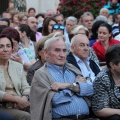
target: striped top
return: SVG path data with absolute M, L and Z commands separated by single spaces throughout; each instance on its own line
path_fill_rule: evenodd
M 78 82 L 78 83 L 80 87 L 80 93 L 79 93 L 72 95 L 71 91 L 68 89 L 61 90 L 59 91 L 53 96 L 52 101 L 52 108 L 53 106 L 52 113 L 52 117 L 55 118 L 59 118 L 65 116 L 76 115 L 80 114 L 84 115 L 88 115 L 89 114 L 89 110 L 88 106 L 86 102 L 83 98 L 82 96 L 91 96 L 93 93 L 93 86 L 91 84 L 80 82 Z M 66 66 L 62 67 L 48 63 L 47 62 L 48 69 L 50 73 L 50 74 L 55 82 L 64 82 L 73 83 L 75 80 L 76 76 L 73 72 L 68 69 L 67 68 Z

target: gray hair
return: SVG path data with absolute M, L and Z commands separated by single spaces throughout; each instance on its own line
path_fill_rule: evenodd
M 94 20 L 94 17 L 92 13 L 90 12 L 84 12 L 84 13 L 81 17 L 81 21 L 83 22 L 84 17 L 88 16 L 92 16 Z
M 71 34 L 77 34 L 77 32 L 81 29 L 86 30 L 84 31 L 88 31 L 88 29 L 82 25 L 77 25 L 71 30 Z
M 77 38 L 82 38 L 83 37 L 88 39 L 89 40 L 87 36 L 83 34 L 77 34 L 79 35 L 75 35 L 71 40 L 71 42 L 70 46 L 71 46 L 75 45 Z
M 53 37 L 47 40 L 44 45 L 44 50 L 45 50 L 49 51 L 52 43 L 54 43 L 56 41 L 63 40 L 65 42 L 62 36 L 60 37 Z
M 109 13 L 108 9 L 106 8 L 101 8 L 100 10 L 100 14 L 105 10 L 107 10 L 108 14 L 109 14 Z
M 107 22 L 108 20 L 106 16 L 100 15 L 98 16 L 97 16 L 94 22 L 98 21 L 102 21 Z
M 56 12 L 52 9 L 47 9 L 45 13 L 45 14 L 49 12 L 50 11 Z
M 66 22 L 69 21 L 73 21 L 75 25 L 76 25 L 78 21 L 77 18 L 73 17 L 75 16 L 71 16 L 67 18 L 66 21 Z

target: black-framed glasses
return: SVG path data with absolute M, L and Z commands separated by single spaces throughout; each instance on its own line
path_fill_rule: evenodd
M 64 30 L 65 27 L 63 25 L 59 24 L 54 24 L 53 27 L 53 29 L 57 29 Z

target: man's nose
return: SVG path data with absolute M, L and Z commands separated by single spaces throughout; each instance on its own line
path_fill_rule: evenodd
M 84 50 L 86 50 L 90 49 L 89 48 L 88 44 L 87 46 L 86 44 L 84 48 L 86 49 Z
M 66 52 L 62 51 L 60 52 L 60 56 L 65 56 L 66 54 Z

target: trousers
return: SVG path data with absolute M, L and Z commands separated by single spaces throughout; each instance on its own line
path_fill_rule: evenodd
M 13 118 L 9 115 L 2 112 L 0 112 L 0 120 L 13 120 Z
M 14 120 L 30 120 L 30 114 L 28 112 L 20 110 L 8 108 L 4 108 L 0 107 L 0 112 L 2 112 L 9 115 L 13 117 Z

